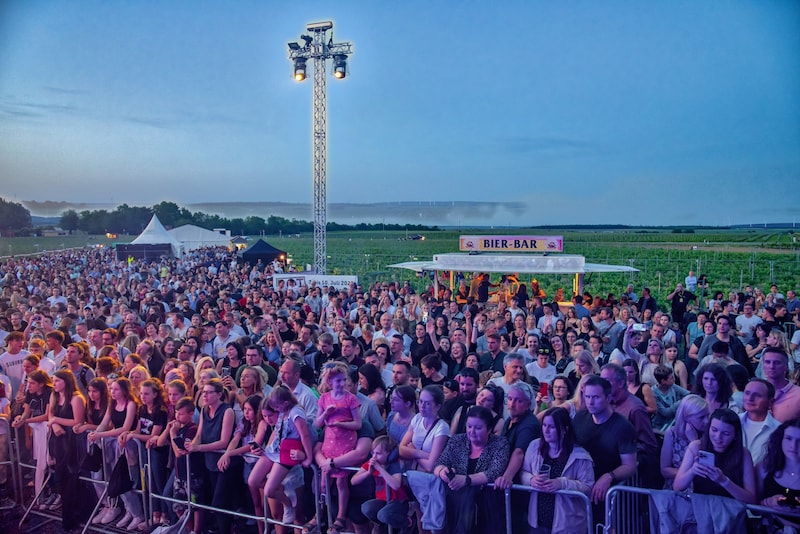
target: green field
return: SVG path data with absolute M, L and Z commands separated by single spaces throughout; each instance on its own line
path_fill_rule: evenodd
M 387 265 L 397 262 L 428 259 L 435 253 L 457 252 L 458 236 L 464 234 L 489 234 L 564 235 L 565 253 L 585 255 L 589 262 L 634 266 L 642 272 L 631 274 L 587 275 L 585 287 L 594 294 L 619 293 L 630 281 L 639 289 L 645 285 L 651 287 L 660 302 L 691 269 L 708 275 L 712 289 L 737 290 L 746 284 L 767 286 L 774 281 L 783 289 L 800 287 L 800 250 L 787 232 L 749 230 L 684 233 L 647 230 L 601 231 L 515 230 L 504 229 L 495 231 L 477 230 L 425 232 L 426 241 L 405 241 L 405 232 L 328 232 L 328 269 L 331 274 L 358 274 L 366 283 L 379 278 L 411 279 L 419 289 L 426 284 L 426 280 L 417 279 L 412 272 L 387 269 Z M 98 244 L 111 245 L 113 241 L 101 236 L 83 236 L 34 238 L 0 238 L 0 255 L 19 255 L 64 248 L 90 246 Z M 266 240 L 275 246 L 288 251 L 293 262 L 300 267 L 313 262 L 313 237 L 310 233 L 295 237 L 266 236 Z M 550 296 L 561 286 L 568 295 L 572 286 L 572 278 L 568 276 L 539 277 L 540 283 Z M 114 242 L 129 242 L 133 237 L 120 235 Z

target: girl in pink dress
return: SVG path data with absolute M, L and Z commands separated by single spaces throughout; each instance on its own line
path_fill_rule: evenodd
M 320 381 L 320 390 L 324 392 L 318 402 L 318 415 L 314 423 L 317 428 L 325 428 L 323 443 L 317 459 L 323 473 L 335 478 L 339 495 L 337 518 L 327 532 L 340 532 L 345 526 L 346 509 L 349 497 L 349 484 L 347 472 L 336 468 L 336 460 L 355 449 L 357 441 L 357 432 L 361 427 L 362 422 L 359 408 L 360 404 L 356 396 L 345 389 L 348 368 L 344 364 L 331 362 L 324 365 Z

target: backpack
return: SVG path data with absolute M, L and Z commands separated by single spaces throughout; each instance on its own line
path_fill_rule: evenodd
M 86 377 L 89 369 L 85 364 L 81 368 L 78 378 L 79 378 L 80 382 L 83 386 L 83 390 L 86 391 L 88 388 L 88 382 Z

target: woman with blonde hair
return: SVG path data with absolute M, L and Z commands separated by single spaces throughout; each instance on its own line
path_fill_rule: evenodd
M 146 367 L 142 365 L 138 365 L 129 370 L 128 377 L 138 395 L 140 391 L 141 385 L 147 380 L 151 378 L 150 374 Z
M 689 394 L 681 400 L 673 425 L 665 433 L 660 459 L 661 473 L 665 480 L 665 489 L 671 489 L 673 482 L 689 444 L 702 436 L 708 423 L 709 411 L 708 403 L 699 395 Z
M 785 332 L 778 328 L 772 328 L 766 338 L 766 348 L 779 348 L 786 354 L 792 355 L 793 353 L 790 347 L 789 339 Z M 760 378 L 764 378 L 763 370 L 763 366 L 761 362 L 761 353 L 759 353 L 757 357 L 759 362 L 755 372 L 755 375 Z M 795 368 L 794 358 L 789 357 L 788 361 L 789 371 L 789 376 L 793 375 Z
M 214 360 L 209 356 L 204 356 L 196 360 L 194 364 L 194 382 L 199 384 L 200 372 L 206 369 L 214 369 Z
M 574 368 L 569 372 L 568 377 L 576 389 L 579 383 L 584 376 L 593 375 L 600 375 L 600 370 L 598 364 L 590 352 L 586 350 L 581 350 L 575 357 L 574 364 Z
M 264 389 L 268 381 L 268 376 L 264 370 L 260 367 L 246 366 L 241 372 L 239 388 L 235 392 L 236 400 L 242 407 L 247 398 L 253 396 L 264 397 Z

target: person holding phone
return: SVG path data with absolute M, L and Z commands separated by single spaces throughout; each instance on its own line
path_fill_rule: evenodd
M 800 509 L 800 441 L 800 418 L 795 418 L 780 425 L 771 435 L 767 447 L 767 454 L 757 468 L 759 494 L 761 498 L 760 505 L 785 511 Z M 791 521 L 777 516 L 771 519 L 773 524 L 779 531 L 787 527 L 800 529 L 800 521 Z
M 750 452 L 744 448 L 741 423 L 735 412 L 726 408 L 720 408 L 712 413 L 708 428 L 702 438 L 691 443 L 687 449 L 686 454 L 675 478 L 673 485 L 674 491 L 685 491 L 691 484 L 695 493 L 728 497 L 747 503 L 755 503 L 756 499 L 755 473 Z

